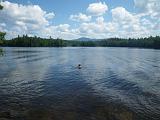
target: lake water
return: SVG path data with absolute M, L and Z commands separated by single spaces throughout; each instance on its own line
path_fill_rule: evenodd
M 70 47 L 66 48 L 16 48 L 4 48 L 4 54 L 0 56 L 0 120 L 75 120 L 160 120 L 160 50 L 148 49 L 118 48 L 105 48 L 101 47 L 91 48 L 84 48 L 78 47 L 74 48 Z M 82 69 L 76 69 L 78 64 L 82 64 Z

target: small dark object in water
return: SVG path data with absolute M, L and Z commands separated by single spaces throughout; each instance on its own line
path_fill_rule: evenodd
M 82 68 L 81 64 L 78 64 L 77 68 L 80 69 Z

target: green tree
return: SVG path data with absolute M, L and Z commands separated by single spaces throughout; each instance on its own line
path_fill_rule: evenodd
M 3 8 L 2 4 L 1 6 L 0 4 L 0 10 L 4 9 Z
M 0 32 L 0 40 L 4 40 L 5 38 L 6 33 L 4 32 Z
M 2 45 L 4 40 L 5 40 L 5 37 L 6 33 L 2 32 L 0 32 L 0 45 Z
M 3 43 L 3 41 L 5 38 L 6 33 L 0 31 L 0 45 L 4 44 Z M 0 3 L 0 10 L 4 9 L 3 8 L 3 7 Z

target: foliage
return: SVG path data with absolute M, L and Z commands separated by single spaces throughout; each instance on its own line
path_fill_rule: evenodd
M 127 39 L 117 38 L 113 38 L 100 40 L 94 41 L 84 41 L 68 40 L 64 40 L 57 38 L 58 39 L 53 39 L 50 37 L 49 39 L 37 37 L 38 36 L 33 37 L 29 37 L 26 35 L 21 36 L 23 37 L 18 36 L 18 37 L 11 40 L 4 40 L 3 42 L 3 46 L 21 47 L 64 47 L 68 46 L 77 47 L 94 47 L 98 46 L 105 47 L 131 47 L 148 48 L 156 48 L 160 49 L 160 38 L 159 36 L 146 38 L 130 39 L 132 38 Z
M 20 47 L 64 47 L 65 45 L 65 44 L 64 40 L 58 38 L 56 39 L 49 38 L 51 39 L 41 38 L 36 36 L 34 37 L 29 37 L 26 35 L 21 36 L 23 37 L 18 36 L 18 37 L 11 40 L 5 40 L 3 46 L 7 46 Z
M 6 33 L 4 32 L 0 32 L 0 40 L 4 40 Z
M 6 33 L 2 32 L 0 32 L 0 45 L 2 45 L 4 40 L 5 40 L 5 37 Z
M 3 45 L 3 42 L 5 38 L 6 33 L 2 32 L 0 32 L 0 45 Z M 4 9 L 3 8 L 3 7 L 0 3 L 0 10 Z M 2 47 L 1 49 L 0 47 L 0 53 L 4 52 L 3 51 Z
M 0 11 L 1 9 L 2 11 L 3 7 L 0 3 Z

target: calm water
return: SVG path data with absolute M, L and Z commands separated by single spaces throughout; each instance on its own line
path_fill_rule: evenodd
M 5 117 L 8 120 L 107 120 L 160 120 L 160 50 L 146 49 L 113 48 L 4 48 L 5 52 L 3 56 L 0 56 L 0 120 Z M 82 69 L 77 69 L 76 67 L 79 63 L 82 64 Z

